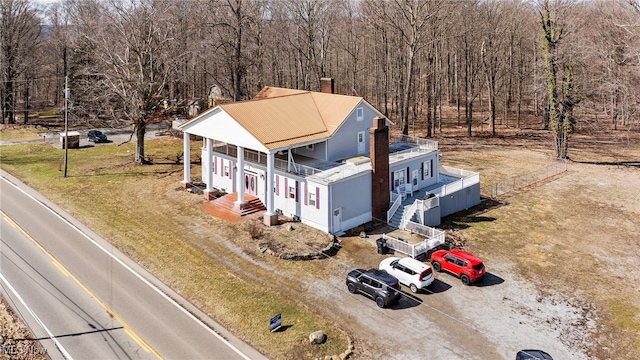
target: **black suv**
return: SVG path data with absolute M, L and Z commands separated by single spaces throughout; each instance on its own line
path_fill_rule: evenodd
M 92 141 L 96 143 L 102 142 L 106 142 L 107 140 L 107 136 L 102 132 L 98 130 L 90 130 L 88 133 L 87 138 L 88 136 L 88 141 Z
M 347 289 L 352 293 L 360 293 L 376 301 L 376 304 L 381 308 L 388 306 L 398 301 L 401 296 L 400 291 L 400 287 L 398 279 L 384 271 L 376 269 L 365 270 L 363 269 L 356 269 L 348 273 L 346 280 Z
M 516 356 L 516 360 L 553 360 L 553 358 L 547 353 L 543 351 L 539 350 L 522 350 L 518 352 Z

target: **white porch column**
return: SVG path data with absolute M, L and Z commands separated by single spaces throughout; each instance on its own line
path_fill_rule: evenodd
M 210 199 L 214 195 L 213 180 L 213 170 L 212 166 L 213 152 L 213 140 L 210 138 L 206 138 L 206 158 L 201 161 L 207 164 L 206 167 L 207 171 L 206 175 L 206 179 L 202 179 L 206 182 L 206 189 L 204 190 L 204 194 L 205 198 Z
M 190 162 L 190 139 L 188 133 L 184 132 L 183 135 L 183 160 L 184 164 L 183 177 L 182 186 L 187 187 L 191 185 Z
M 270 152 L 267 155 L 266 183 L 266 189 L 265 193 L 266 197 L 266 206 L 267 210 L 264 216 L 264 223 L 269 226 L 276 225 L 277 223 L 277 214 L 274 213 L 274 153 Z
M 235 175 L 236 185 L 236 190 L 238 195 L 237 200 L 234 204 L 235 208 L 242 209 L 246 203 L 245 199 L 244 176 L 244 148 L 240 146 L 237 146 L 237 167 Z

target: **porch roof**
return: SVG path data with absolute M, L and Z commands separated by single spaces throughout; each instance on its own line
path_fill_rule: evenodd
M 266 87 L 252 100 L 221 105 L 198 116 L 179 126 L 184 132 L 250 148 L 261 151 L 270 151 L 284 149 L 295 145 L 322 141 L 328 138 L 338 129 L 360 103 L 364 101 L 361 97 L 268 87 Z

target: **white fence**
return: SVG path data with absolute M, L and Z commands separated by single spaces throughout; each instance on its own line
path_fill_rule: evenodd
M 385 239 L 387 247 L 396 251 L 407 255 L 413 258 L 424 254 L 437 247 L 445 244 L 445 233 L 441 230 L 418 224 L 414 222 L 409 222 L 405 230 L 418 234 L 425 237 L 425 240 L 416 244 L 410 244 L 400 238 L 396 238 L 383 234 L 383 239 Z
M 526 174 L 510 178 L 500 182 L 491 185 L 491 197 L 494 198 L 498 196 L 533 184 L 539 181 L 552 177 L 568 170 L 567 163 L 563 161 L 545 167 Z

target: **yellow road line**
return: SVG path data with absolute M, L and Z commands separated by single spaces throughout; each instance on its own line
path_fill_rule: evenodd
M 105 309 L 107 313 L 122 325 L 126 333 L 147 352 L 155 355 L 158 359 L 162 359 L 162 356 L 158 353 L 149 345 L 127 324 L 116 314 L 102 301 L 96 296 L 76 277 L 65 267 L 51 254 L 43 247 L 22 228 L 9 217 L 4 211 L 0 210 L 4 219 L 12 226 L 17 229 L 29 239 L 44 253 L 51 259 L 54 265 L 60 269 L 62 273 L 71 278 L 87 293 L 94 299 Z
M 59 269 L 65 276 L 74 278 L 73 277 L 72 274 L 58 261 L 55 259 L 52 260 L 52 261 L 55 266 L 59 268 Z

